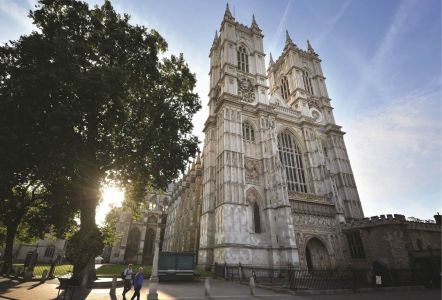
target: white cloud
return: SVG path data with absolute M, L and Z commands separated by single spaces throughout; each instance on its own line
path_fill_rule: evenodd
M 282 15 L 279 23 L 275 32 L 271 37 L 271 41 L 269 45 L 270 52 L 274 52 L 276 51 L 276 47 L 283 33 L 284 32 L 285 32 L 288 14 L 289 13 L 292 2 L 292 0 L 289 0 Z
M 378 214 L 380 206 L 389 213 L 403 213 L 417 217 L 429 217 L 440 207 L 441 191 L 440 187 L 441 177 L 441 145 L 442 147 L 440 105 L 440 84 L 433 84 L 414 91 L 401 99 L 392 99 L 388 103 L 362 115 L 355 116 L 344 121 L 345 127 L 349 129 L 346 141 L 362 202 L 366 215 Z
M 355 98 L 361 98 L 370 89 L 376 94 L 380 95 L 394 88 L 392 85 L 385 84 L 383 75 L 388 71 L 389 65 L 388 60 L 391 60 L 392 53 L 397 45 L 400 38 L 406 33 L 409 28 L 407 21 L 414 12 L 414 7 L 418 2 L 415 0 L 408 0 L 402 2 L 392 19 L 389 27 L 382 38 L 379 42 L 379 45 L 370 61 L 364 61 L 359 64 L 365 66 L 359 70 L 362 70 L 361 79 L 355 93 Z
M 0 0 L 0 11 L 2 12 L 11 18 L 18 24 L 26 31 L 21 33 L 23 34 L 30 33 L 31 31 L 36 29 L 36 28 L 32 23 L 31 19 L 29 17 L 28 19 L 29 9 L 28 7 L 25 8 L 12 1 Z
M 330 34 L 330 33 L 334 28 L 335 26 L 340 20 L 341 19 L 351 3 L 352 0 L 347 0 L 342 6 L 335 16 L 328 23 L 325 30 L 323 31 L 314 39 L 313 44 L 315 47 L 319 47 L 322 43 L 325 37 Z

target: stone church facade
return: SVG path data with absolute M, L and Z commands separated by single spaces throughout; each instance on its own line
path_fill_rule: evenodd
M 164 213 L 170 200 L 170 194 L 168 189 L 166 192 L 157 192 L 148 194 L 145 200 L 146 205 L 144 209 L 139 212 L 139 216 L 136 217 L 129 211 L 121 213 L 115 229 L 117 237 L 113 245 L 110 250 L 109 263 L 116 263 L 151 264 L 153 260 L 156 236 L 160 234 L 160 241 L 164 239 L 164 234 L 167 214 Z M 160 242 L 160 249 L 163 244 Z
M 215 36 L 210 52 L 210 71 L 209 114 L 204 127 L 205 138 L 203 150 L 180 180 L 170 185 L 166 192 L 149 194 L 146 200 L 147 206 L 137 221 L 128 213 L 121 214 L 116 230 L 122 237 L 112 246 L 110 262 L 150 263 L 153 257 L 155 236 L 160 234 L 160 251 L 195 252 L 198 265 L 209 269 L 214 263 L 269 267 L 285 267 L 289 264 L 301 269 L 369 269 L 375 261 L 395 269 L 423 268 L 439 274 L 441 257 L 441 216 L 435 215 L 436 222 L 408 220 L 402 215 L 382 215 L 365 219 L 362 209 L 340 126 L 336 124 L 319 57 L 308 41 L 306 50 L 299 48 L 286 32 L 285 48 L 275 62 L 270 54 L 268 68 L 264 62 L 263 34 L 254 17 L 249 27 L 236 21 L 227 6 L 219 31 Z M 158 210 L 152 204 L 162 206 Z
M 319 269 L 333 268 L 344 261 L 344 237 L 340 224 L 364 217 L 343 137 L 344 133 L 335 122 L 319 57 L 309 42 L 306 50 L 299 48 L 286 32 L 285 48 L 275 62 L 270 55 L 270 64 L 266 70 L 262 31 L 254 19 L 249 27 L 236 21 L 227 6 L 219 32 L 215 36 L 210 52 L 210 74 L 209 113 L 204 129 L 205 137 L 202 158 L 182 180 L 177 185 L 173 195 L 166 226 L 164 250 L 173 251 L 198 251 L 198 264 L 208 266 L 214 263 L 239 263 L 257 266 L 277 266 L 290 264 L 304 268 L 311 267 Z M 186 224 L 191 224 L 191 229 L 186 232 Z

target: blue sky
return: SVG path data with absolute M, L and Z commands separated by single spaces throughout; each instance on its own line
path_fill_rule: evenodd
M 347 132 L 345 139 L 365 215 L 369 216 L 383 213 L 400 213 L 429 220 L 436 211 L 442 212 L 442 162 L 441 145 L 442 141 L 441 78 L 441 2 L 437 0 L 366 0 L 278 0 L 238 0 L 229 2 L 231 10 L 239 22 L 250 26 L 253 12 L 264 35 L 264 45 L 266 53 L 272 52 L 274 58 L 279 56 L 283 48 L 286 28 L 294 41 L 300 48 L 306 48 L 306 40 L 309 39 L 322 60 L 322 64 L 337 123 Z M 201 130 L 207 114 L 207 97 L 209 82 L 209 51 L 215 31 L 219 26 L 223 16 L 226 2 L 211 0 L 137 1 L 121 0 L 111 2 L 118 11 L 130 14 L 133 22 L 157 29 L 168 41 L 170 53 L 183 53 L 198 80 L 197 89 L 204 107 L 194 118 L 195 132 L 203 140 Z M 10 1 L 0 0 L 0 43 L 30 32 L 34 28 L 26 16 L 28 11 L 36 2 L 32 0 Z M 99 5 L 102 1 L 87 1 Z

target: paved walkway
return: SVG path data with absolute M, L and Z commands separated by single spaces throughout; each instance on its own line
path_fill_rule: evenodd
M 186 282 L 160 283 L 158 286 L 160 300 L 173 300 L 177 299 L 188 300 L 208 299 L 215 300 L 236 300 L 261 299 L 265 300 L 269 299 L 282 300 L 288 299 L 311 300 L 348 300 L 353 299 L 370 300 L 374 299 L 379 300 L 424 300 L 440 299 L 440 290 L 386 291 L 351 294 L 331 295 L 320 295 L 298 296 L 278 293 L 263 289 L 256 288 L 256 296 L 250 296 L 250 291 L 248 286 L 221 280 L 212 280 L 212 284 L 211 297 L 204 297 L 204 282 Z M 36 282 L 17 283 L 0 277 L 0 300 L 6 299 L 11 300 L 43 300 L 56 299 L 58 291 L 57 286 L 57 282 L 53 280 L 43 284 Z M 109 294 L 109 289 L 98 289 L 81 291 L 77 290 L 74 295 L 73 299 L 105 300 L 122 300 L 122 288 L 117 288 L 116 292 L 116 296 L 111 297 Z M 146 281 L 141 291 L 141 299 L 146 300 L 148 292 L 148 282 Z M 127 300 L 132 296 L 133 291 L 127 293 Z

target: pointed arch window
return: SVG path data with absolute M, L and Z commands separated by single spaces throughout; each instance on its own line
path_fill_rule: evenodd
M 261 233 L 261 225 L 260 214 L 260 210 L 259 206 L 256 201 L 253 205 L 253 213 L 254 229 L 255 233 Z
M 307 193 L 307 188 L 304 169 L 303 164 L 301 151 L 296 143 L 294 136 L 290 133 L 286 131 L 282 133 L 278 136 L 278 146 L 279 154 L 281 162 L 285 168 L 286 172 L 287 187 L 289 192 L 300 192 Z
M 238 67 L 241 71 L 245 72 L 249 72 L 248 57 L 248 55 L 245 47 L 244 46 L 240 46 L 237 51 L 237 57 Z
M 289 98 L 290 93 L 288 81 L 286 76 L 284 76 L 281 80 L 281 89 L 282 97 L 286 100 L 290 99 Z
M 303 80 L 304 86 L 306 91 L 313 95 L 313 89 L 311 79 L 308 72 L 305 70 L 303 70 L 302 73 Z
M 253 126 L 248 122 L 247 121 L 242 123 L 242 128 L 243 138 L 245 141 L 254 142 L 255 140 L 255 135 Z

